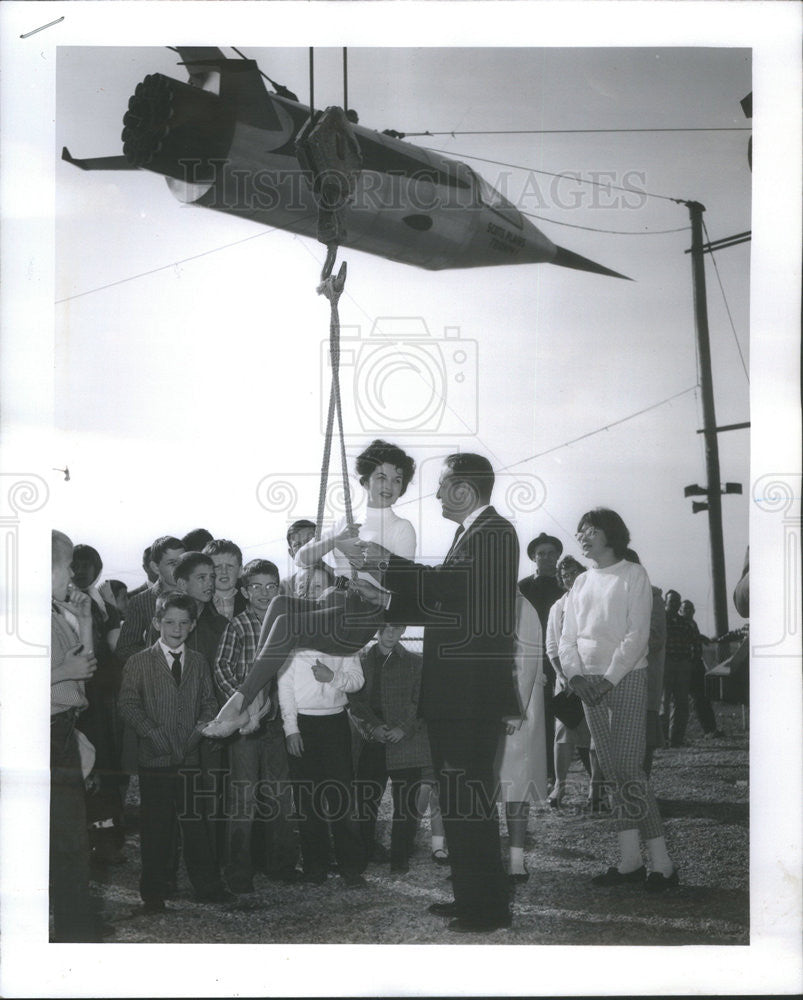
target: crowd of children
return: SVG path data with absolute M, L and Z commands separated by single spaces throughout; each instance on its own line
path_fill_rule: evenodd
M 243 684 L 259 652 L 264 619 L 278 594 L 315 600 L 333 586 L 333 571 L 323 562 L 304 565 L 283 581 L 275 562 L 259 557 L 244 564 L 240 547 L 200 529 L 183 538 L 161 535 L 143 553 L 148 582 L 129 594 L 118 580 L 101 583 L 102 561 L 96 549 L 53 532 L 53 605 L 51 823 L 51 885 L 55 940 L 98 940 L 104 931 L 87 897 L 88 863 L 115 864 L 125 861 L 124 801 L 131 774 L 137 774 L 141 860 L 140 889 L 144 913 L 162 913 L 175 890 L 180 857 L 198 901 L 225 902 L 253 890 L 255 870 L 278 882 L 323 883 L 335 869 L 347 889 L 366 885 L 363 874 L 368 862 L 388 862 L 394 876 L 407 873 L 419 818 L 429 809 L 433 862 L 449 864 L 427 731 L 417 712 L 422 659 L 403 644 L 404 625 L 386 623 L 357 655 L 330 655 L 299 647 L 248 710 L 247 722 L 225 739 L 207 739 L 202 731 Z M 583 677 L 577 686 L 564 661 L 566 598 L 585 567 L 570 555 L 560 562 L 560 540 L 542 533 L 528 548 L 536 573 L 520 582 L 520 594 L 538 632 L 537 665 L 520 691 L 525 724 L 507 725 L 507 746 L 500 748 L 500 784 L 511 786 L 503 797 L 511 840 L 510 879 L 527 879 L 522 850 L 530 800 L 547 795 L 543 731 L 547 732 L 552 777 L 548 803 L 559 809 L 566 791 L 566 775 L 575 749 L 590 775 L 589 802 L 594 810 L 608 809 L 589 711 L 569 720 L 557 697 L 558 728 L 553 728 L 552 695 L 574 691 L 593 708 Z M 652 587 L 652 615 L 646 667 L 647 719 L 643 772 L 648 776 L 655 747 L 683 743 L 690 688 L 705 733 L 721 736 L 700 680 L 702 638 L 693 622 L 693 604 Z M 377 837 L 377 815 L 389 780 L 393 810 L 389 851 Z M 286 539 L 291 559 L 314 537 L 314 524 L 304 519 L 291 524 Z M 638 556 L 623 547 L 625 561 L 638 564 Z M 533 608 L 545 625 L 542 638 Z
M 424 723 L 415 716 L 422 659 L 400 643 L 403 627 L 386 626 L 361 656 L 335 657 L 299 649 L 267 687 L 248 726 L 223 741 L 206 739 L 201 731 L 246 677 L 254 661 L 265 612 L 279 592 L 316 600 L 334 580 L 326 563 L 310 566 L 282 581 L 275 562 L 257 557 L 244 565 L 240 548 L 228 539 L 215 539 L 202 529 L 182 538 L 161 535 L 143 553 L 149 581 L 129 594 L 119 581 L 100 582 L 103 562 L 95 549 L 54 533 L 54 569 L 67 558 L 61 607 L 53 606 L 59 658 L 80 644 L 76 609 L 81 609 L 82 677 L 68 681 L 75 695 L 66 724 L 89 737 L 96 750 L 91 782 L 71 773 L 73 805 L 80 787 L 86 861 L 108 866 L 125 862 L 124 802 L 132 774 L 137 776 L 141 862 L 140 889 L 144 913 L 162 913 L 175 890 L 180 857 L 198 901 L 225 902 L 252 891 L 255 870 L 281 882 L 323 883 L 334 868 L 347 888 L 364 885 L 362 874 L 368 861 L 389 861 L 395 875 L 406 871 L 419 817 L 430 809 L 433 862 L 448 862 Z M 79 931 L 60 910 L 58 899 L 75 897 L 74 886 L 61 892 L 53 888 L 57 940 L 95 939 L 100 923 Z M 394 807 L 390 853 L 376 838 L 377 809 L 390 776 Z M 291 524 L 286 537 L 291 558 L 313 536 L 315 526 L 305 519 Z M 63 841 L 63 814 L 53 814 L 53 841 Z

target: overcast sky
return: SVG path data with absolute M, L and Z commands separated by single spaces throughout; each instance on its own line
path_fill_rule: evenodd
M 630 283 L 542 264 L 432 273 L 345 249 L 350 272 L 340 320 L 368 338 L 377 319 L 422 317 L 447 369 L 445 414 L 415 432 L 399 428 L 417 373 L 401 369 L 385 381 L 384 415 L 352 405 L 373 375 L 358 355 L 344 361 L 346 420 L 353 452 L 377 431 L 409 448 L 422 465 L 403 511 L 418 524 L 421 557 L 437 559 L 452 533 L 430 496 L 442 456 L 454 448 L 481 451 L 503 470 L 495 502 L 515 519 L 523 545 L 542 529 L 557 535 L 574 554 L 573 532 L 582 511 L 602 503 L 620 511 L 654 582 L 693 598 L 701 625 L 711 626 L 707 516 L 693 514 L 682 487 L 706 481 L 697 375 L 687 208 L 643 193 L 700 200 L 712 239 L 750 229 L 750 173 L 746 154 L 749 132 L 714 130 L 750 127 L 738 102 L 751 91 L 751 56 L 747 49 L 384 49 L 351 47 L 349 51 L 349 99 L 365 127 L 406 131 L 581 130 L 575 133 L 411 138 L 464 160 L 537 221 L 550 240 L 634 278 Z M 154 535 L 202 526 L 238 541 L 248 556 L 282 557 L 287 519 L 314 513 L 321 448 L 321 343 L 328 333 L 328 308 L 314 291 L 323 249 L 314 241 L 177 202 L 160 176 L 147 173 L 84 173 L 61 161 L 57 166 L 57 425 L 63 433 L 54 464 L 69 464 L 71 481 L 55 491 L 67 531 L 101 550 L 107 574 L 137 583 L 139 554 Z M 78 157 L 119 154 L 122 116 L 136 84 L 152 71 L 185 80 L 177 55 L 165 48 L 59 48 L 56 141 Z M 735 336 L 709 259 L 707 266 L 717 419 L 722 424 L 749 420 L 749 243 L 721 252 L 717 259 Z M 307 49 L 250 47 L 240 38 L 241 47 L 267 74 L 308 99 Z M 723 503 L 729 588 L 737 581 L 747 542 L 747 498 L 727 497 Z M 340 49 L 316 49 L 316 105 L 342 102 Z M 722 480 L 748 482 L 748 431 L 720 435 Z M 266 475 L 292 481 L 300 494 L 294 510 L 265 510 Z M 459 329 L 467 361 L 455 366 L 444 328 Z M 607 129 L 708 129 L 694 132 L 583 132 Z M 601 433 L 593 433 L 675 395 L 675 399 Z M 577 177 L 634 188 L 632 194 L 586 184 Z M 163 488 L 178 474 L 181 490 Z

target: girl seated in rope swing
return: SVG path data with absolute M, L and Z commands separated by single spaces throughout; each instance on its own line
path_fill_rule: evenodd
M 379 626 L 384 624 L 384 609 L 361 595 L 378 589 L 377 580 L 360 572 L 346 590 L 331 590 L 324 593 L 318 602 L 296 597 L 278 596 L 271 602 L 263 622 L 254 663 L 240 688 L 229 699 L 212 722 L 208 723 L 201 732 L 208 737 L 224 738 L 237 731 L 245 734 L 254 731 L 265 708 L 261 692 L 295 649 L 306 648 L 332 655 L 352 655 L 370 641 Z M 366 507 L 360 516 L 358 539 L 373 541 L 406 560 L 415 556 L 416 534 L 411 522 L 396 515 L 391 508 L 404 493 L 413 476 L 416 462 L 400 448 L 382 440 L 375 440 L 356 458 L 355 469 L 365 493 Z M 337 572 L 347 576 L 351 574 L 351 564 L 338 546 L 341 542 L 345 548 L 354 535 L 343 519 L 319 539 L 312 539 L 296 553 L 295 563 L 302 571 L 319 564 L 325 555 L 332 553 Z M 322 676 L 322 681 L 328 669 L 321 664 Z

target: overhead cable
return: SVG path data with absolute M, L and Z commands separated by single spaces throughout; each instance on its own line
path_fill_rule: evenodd
M 565 172 L 558 172 L 548 171 L 524 165 L 510 163 L 468 154 L 460 152 L 460 157 L 490 164 L 528 171 L 534 173 L 572 180 L 578 183 L 587 184 L 604 188 L 610 190 L 620 190 L 632 195 L 636 194 L 668 201 L 675 203 L 685 203 L 683 199 L 621 186 L 608 182 L 602 182 L 566 174 Z M 420 147 L 439 154 L 445 151 L 434 147 Z
M 520 214 L 556 225 L 577 229 L 608 234 L 636 236 L 655 235 L 661 235 L 689 231 L 689 225 L 670 229 L 660 230 L 624 231 L 605 229 L 574 224 L 560 221 L 532 213 L 525 212 L 519 209 Z
M 713 263 L 714 268 L 734 339 L 741 362 L 748 384 L 750 383 L 749 373 L 737 335 L 734 323 L 716 261 L 716 256 L 713 252 L 709 255 Z M 702 223 L 706 239 L 710 245 L 711 241 L 703 218 Z
M 698 386 L 694 385 L 618 420 L 563 443 L 508 465 L 498 471 L 505 471 L 514 467 L 539 458 L 593 436 L 597 434 L 629 421 L 643 414 L 659 407 L 691 392 L 697 391 Z
M 70 301 L 147 276 L 187 263 L 258 238 L 286 231 L 274 227 L 237 241 L 216 247 L 210 250 L 157 267 L 150 270 L 133 275 L 69 296 L 54 301 L 56 305 Z
M 516 130 L 488 130 L 460 131 L 456 130 L 413 132 L 399 132 L 400 138 L 450 135 L 451 137 L 466 135 L 501 135 L 556 134 L 587 134 L 632 133 L 715 132 L 752 131 L 751 127 L 678 127 L 656 128 L 620 128 L 598 129 L 538 129 Z

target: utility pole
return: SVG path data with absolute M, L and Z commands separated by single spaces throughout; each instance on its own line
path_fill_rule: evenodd
M 702 395 L 707 482 L 706 490 L 709 526 L 715 626 L 717 636 L 728 632 L 728 613 L 722 519 L 720 467 L 718 449 L 718 432 L 714 403 L 705 277 L 702 215 L 706 208 L 698 202 L 691 201 L 685 203 L 689 209 L 692 233 L 691 256 L 696 330 Z

